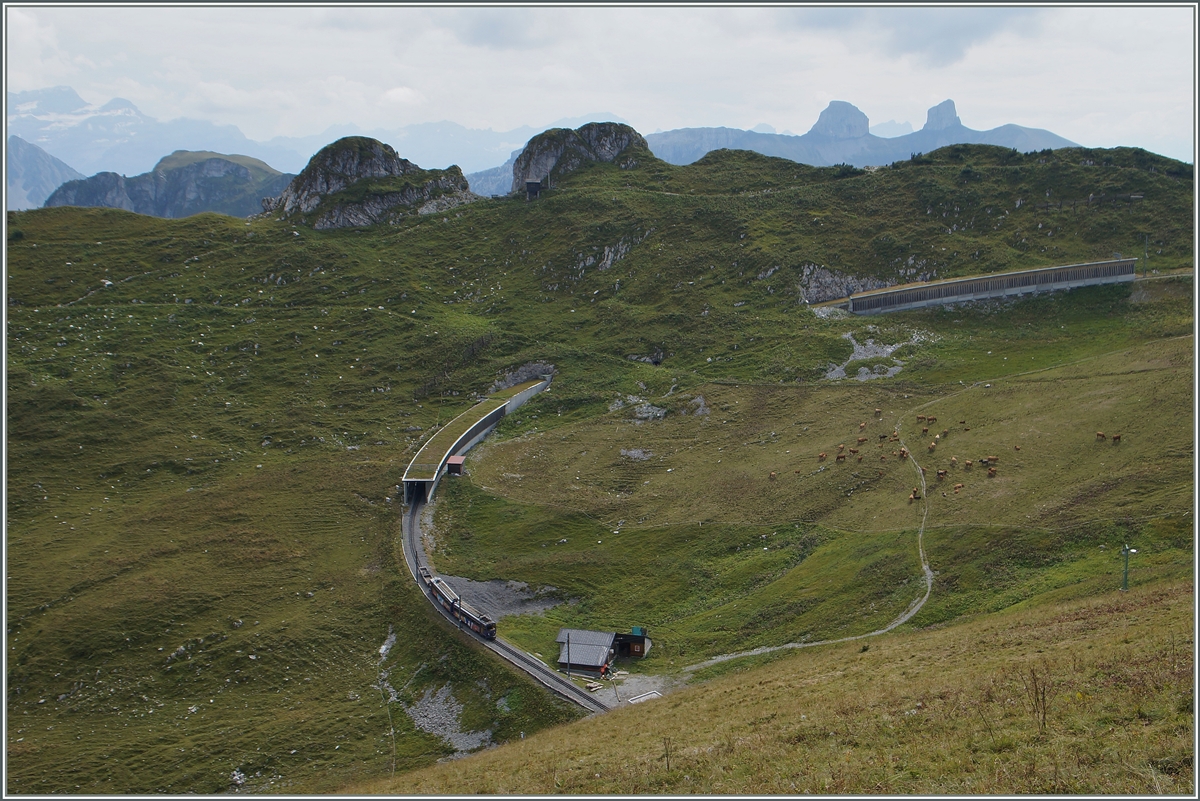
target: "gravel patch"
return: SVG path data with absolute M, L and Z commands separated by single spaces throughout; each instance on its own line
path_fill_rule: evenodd
M 417 728 L 440 737 L 447 741 L 458 753 L 474 751 L 492 744 L 490 729 L 480 732 L 462 732 L 460 720 L 463 707 L 453 696 L 450 685 L 446 684 L 436 691 L 427 687 L 421 699 L 412 705 L 404 709 Z
M 561 603 L 562 599 L 552 596 L 557 590 L 553 586 L 534 591 L 524 582 L 496 579 L 482 582 L 449 575 L 440 575 L 454 591 L 470 606 L 496 620 L 509 615 L 540 613 Z

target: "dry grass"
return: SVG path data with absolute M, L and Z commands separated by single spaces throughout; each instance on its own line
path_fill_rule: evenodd
M 1042 793 L 1103 794 L 1193 794 L 1193 586 L 1185 583 L 1108 595 L 1023 613 L 986 616 L 957 627 L 895 634 L 872 641 L 869 649 L 853 644 L 811 649 L 638 706 L 628 707 L 458 761 L 413 772 L 398 780 L 347 787 L 354 793 L 456 794 L 817 793 L 975 794 Z M 665 765 L 664 737 L 671 740 L 670 771 Z

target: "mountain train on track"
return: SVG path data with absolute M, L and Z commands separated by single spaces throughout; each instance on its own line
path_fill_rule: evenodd
M 461 623 L 465 623 L 470 629 L 486 639 L 493 641 L 496 637 L 496 624 L 492 619 L 464 603 L 458 595 L 442 578 L 433 576 L 429 568 L 422 566 L 419 570 L 421 582 L 426 586 L 441 606 L 453 617 Z

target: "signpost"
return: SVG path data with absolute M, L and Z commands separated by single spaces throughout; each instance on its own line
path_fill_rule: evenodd
M 1123 547 L 1121 552 L 1124 556 L 1124 566 L 1122 587 L 1121 591 L 1127 591 L 1128 587 L 1128 577 L 1129 555 L 1137 553 L 1137 549 L 1131 549 L 1126 543 Z

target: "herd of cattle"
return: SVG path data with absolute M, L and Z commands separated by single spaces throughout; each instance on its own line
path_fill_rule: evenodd
M 987 477 L 992 478 L 997 477 L 997 466 L 1000 456 L 990 455 L 974 460 L 963 460 L 963 470 L 971 470 L 976 462 L 981 466 L 987 468 Z M 849 456 L 856 456 L 858 462 L 862 462 L 864 457 L 859 448 L 847 448 L 845 444 L 838 444 L 835 456 L 836 463 L 846 461 Z M 935 435 L 927 447 L 930 453 L 935 452 L 939 444 L 949 436 L 949 429 L 944 429 Z M 885 449 L 885 442 L 899 442 L 899 431 L 893 430 L 890 435 L 886 433 L 878 434 L 878 448 Z M 916 422 L 923 423 L 922 434 L 929 434 L 929 425 L 937 422 L 937 416 L 916 415 Z M 900 446 L 898 450 L 893 450 L 890 455 L 903 460 L 910 457 L 906 447 Z M 908 497 L 909 503 L 922 499 L 919 488 L 914 487 Z M 937 481 L 945 481 L 949 476 L 949 469 L 937 469 L 936 474 Z M 817 462 L 823 462 L 827 460 L 829 453 L 824 451 L 817 454 Z M 963 482 L 953 484 L 953 491 L 956 495 L 965 487 Z M 949 461 L 951 468 L 957 467 L 959 463 L 958 457 L 952 455 Z M 1110 439 L 1113 444 L 1121 443 L 1121 434 L 1112 434 Z M 861 436 L 856 439 L 856 444 L 861 446 L 869 441 L 869 437 Z M 1097 431 L 1096 436 L 1097 442 L 1108 439 L 1106 433 Z M 859 432 L 864 432 L 868 424 L 863 420 L 859 425 Z M 881 462 L 887 462 L 888 453 L 882 453 L 878 456 Z M 963 431 L 971 431 L 964 420 L 959 420 L 959 424 L 964 426 Z M 882 410 L 876 407 L 875 418 L 882 418 Z M 777 477 L 776 471 L 770 471 L 769 478 L 774 481 Z M 1014 451 L 1021 451 L 1021 445 L 1014 445 Z M 926 472 L 925 467 L 920 467 L 923 476 Z M 799 475 L 803 470 L 795 470 Z

